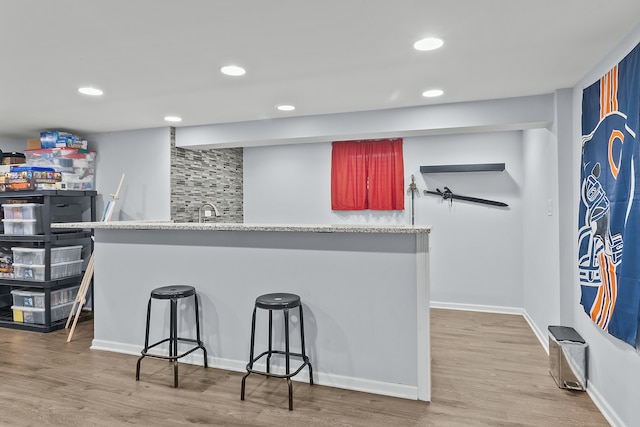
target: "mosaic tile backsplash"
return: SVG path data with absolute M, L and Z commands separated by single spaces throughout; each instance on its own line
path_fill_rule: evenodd
M 243 223 L 243 148 L 212 149 L 199 151 L 183 149 L 175 146 L 175 129 L 171 128 L 171 217 L 174 222 L 198 222 L 198 209 L 205 203 L 211 203 L 215 205 L 220 213 L 219 217 L 207 217 L 206 222 Z

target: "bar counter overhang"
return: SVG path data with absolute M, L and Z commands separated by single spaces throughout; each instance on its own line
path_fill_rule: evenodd
M 203 340 L 209 352 L 209 367 L 244 372 L 248 360 L 252 310 L 256 296 L 273 292 L 288 292 L 300 295 L 303 304 L 307 353 L 314 367 L 314 379 L 317 384 L 424 401 L 430 401 L 429 242 L 430 226 L 362 225 L 272 225 L 225 223 L 124 222 L 59 223 L 51 227 L 95 229 L 94 306 L 94 337 L 91 349 L 139 355 L 144 343 L 144 330 L 147 300 L 152 289 L 171 284 L 187 284 L 196 287 L 200 299 Z M 151 330 L 159 335 L 168 331 L 168 314 L 154 311 Z M 256 348 L 266 347 L 267 327 L 256 331 Z M 192 307 L 186 306 L 179 314 L 179 321 L 193 321 Z M 202 365 L 202 356 L 195 353 L 180 361 Z M 298 325 L 294 318 L 291 333 L 293 351 L 297 343 Z M 307 381 L 306 368 L 293 380 Z M 274 333 L 274 348 L 282 341 L 282 334 Z M 135 374 L 135 359 L 132 359 L 132 382 Z M 281 325 L 274 315 L 274 327 Z M 194 329 L 185 323 L 185 332 Z

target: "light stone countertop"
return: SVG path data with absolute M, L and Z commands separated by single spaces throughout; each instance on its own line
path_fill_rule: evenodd
M 431 226 L 396 225 L 388 224 L 373 225 L 347 224 L 254 224 L 232 223 L 176 223 L 168 221 L 112 221 L 110 222 L 90 222 L 58 223 L 50 224 L 53 228 L 90 229 L 145 230 L 183 230 L 206 231 L 249 231 L 304 232 L 327 233 L 377 233 L 400 234 L 421 234 L 430 233 Z

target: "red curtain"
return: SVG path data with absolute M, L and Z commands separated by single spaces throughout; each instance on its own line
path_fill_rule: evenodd
M 332 161 L 331 184 L 332 210 L 404 210 L 404 178 L 402 144 L 402 139 L 385 139 L 383 140 L 365 140 L 332 142 Z
M 366 144 L 360 143 L 356 141 L 345 141 L 341 142 L 333 142 L 332 147 L 331 192 L 332 210 L 362 210 L 367 209 L 368 204 L 367 199 L 367 156 Z

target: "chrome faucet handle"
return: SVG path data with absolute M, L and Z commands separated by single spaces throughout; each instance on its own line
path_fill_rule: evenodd
M 198 222 L 200 223 L 204 222 L 202 214 L 204 210 L 205 213 L 205 217 L 211 215 L 207 215 L 208 210 L 205 210 L 208 207 L 212 209 L 215 217 L 219 217 L 221 215 L 220 214 L 217 208 L 214 204 L 207 202 L 203 204 L 199 207 L 198 214 Z

